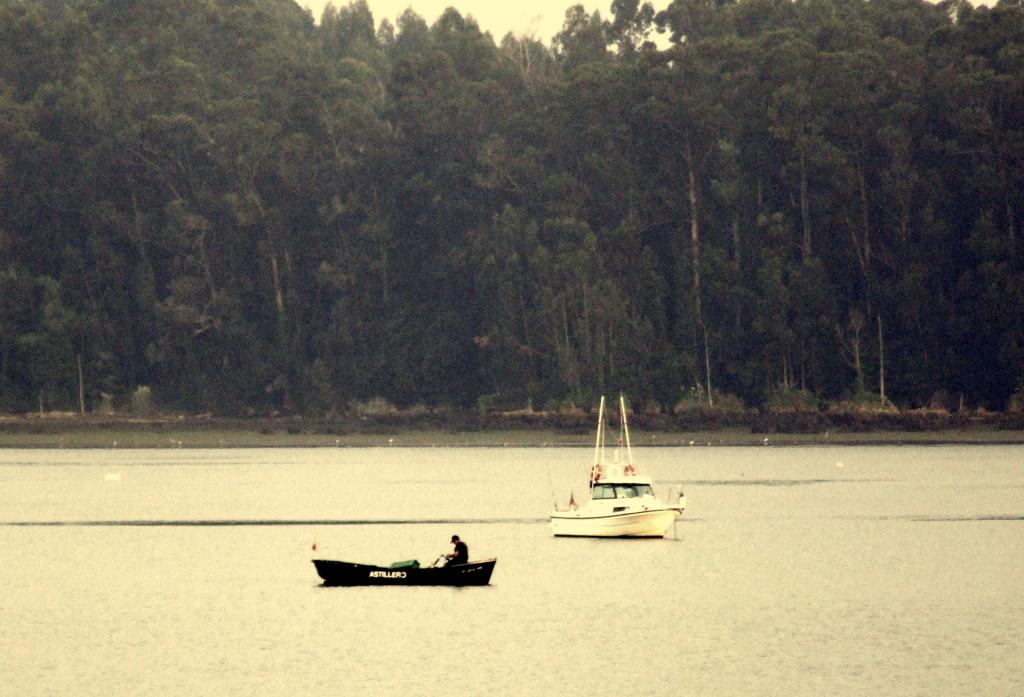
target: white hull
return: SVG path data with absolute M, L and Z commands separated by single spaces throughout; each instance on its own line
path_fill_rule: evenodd
M 669 507 L 650 510 L 610 513 L 588 512 L 583 509 L 553 513 L 551 517 L 552 535 L 557 536 L 594 537 L 640 537 L 663 538 L 681 512 L 681 508 Z

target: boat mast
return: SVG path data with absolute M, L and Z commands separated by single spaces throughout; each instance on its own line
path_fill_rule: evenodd
M 630 437 L 629 435 L 627 419 L 623 396 L 620 392 L 620 411 L 623 431 L 625 438 L 628 465 L 630 470 L 633 470 L 634 466 L 632 455 Z
M 602 445 L 603 447 L 603 436 L 604 414 L 605 398 L 602 394 L 600 402 L 595 447 L 595 456 L 590 478 L 590 489 L 593 489 L 594 482 L 599 471 L 603 458 Z

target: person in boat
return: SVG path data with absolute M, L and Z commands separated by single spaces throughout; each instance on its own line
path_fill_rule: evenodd
M 453 535 L 450 542 L 455 545 L 453 552 L 447 555 L 448 559 L 446 566 L 451 566 L 468 563 L 468 546 L 462 541 L 458 535 Z

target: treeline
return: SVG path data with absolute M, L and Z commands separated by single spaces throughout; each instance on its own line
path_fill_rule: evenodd
M 549 42 L 509 35 L 497 42 L 453 8 L 430 26 L 413 12 L 378 24 L 362 0 L 313 18 L 289 0 L 0 0 L 0 411 L 101 409 L 135 402 L 213 413 L 330 413 L 376 397 L 397 405 L 512 408 L 594 403 L 596 394 L 621 391 L 648 405 L 818 407 L 826 400 L 918 406 L 1018 408 L 1024 386 L 1024 9 L 1018 0 L 987 8 L 912 0 L 675 0 L 661 13 L 636 0 L 613 0 L 608 17 L 570 7 L 562 31 Z

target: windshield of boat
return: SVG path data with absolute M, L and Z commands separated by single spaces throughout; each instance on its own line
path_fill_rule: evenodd
M 616 499 L 631 498 L 643 496 L 653 496 L 653 491 L 651 485 L 647 484 L 622 484 L 600 483 L 594 485 L 591 495 L 592 499 Z

